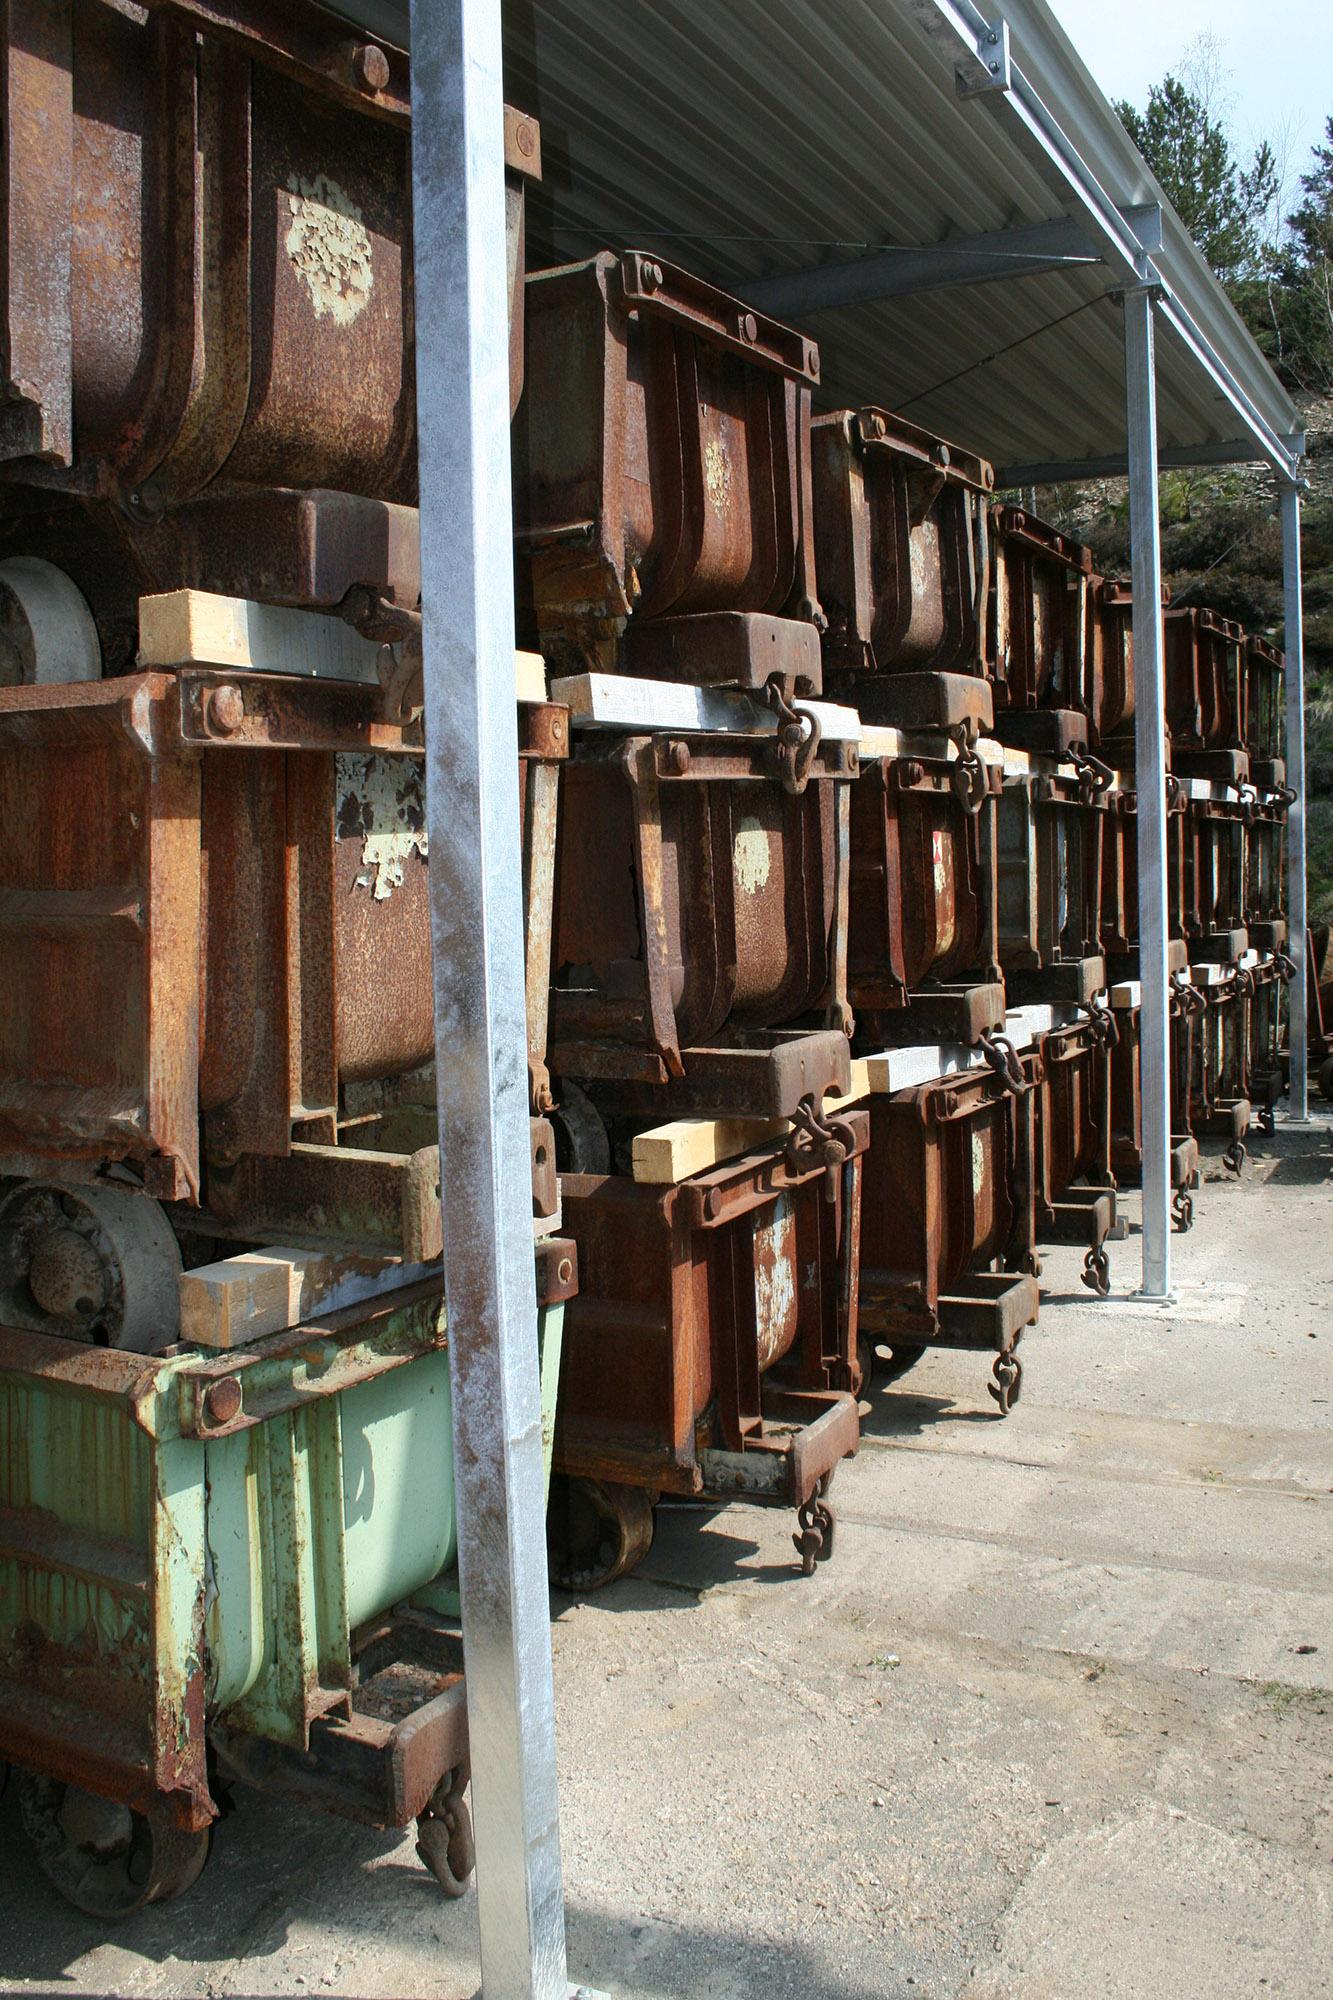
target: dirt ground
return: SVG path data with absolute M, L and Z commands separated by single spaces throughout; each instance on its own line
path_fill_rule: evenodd
M 1333 1622 L 1330 1618 L 1329 1495 L 1333 1488 L 1333 1123 L 1260 1140 L 1241 1186 L 1210 1162 L 1192 1234 L 1175 1240 L 1176 1308 L 1136 1304 L 1137 1239 L 1113 1247 L 1114 1297 L 1097 1303 L 1077 1285 L 1078 1252 L 1050 1252 L 1041 1324 L 1028 1335 L 1024 1398 L 1007 1422 L 994 1417 L 983 1356 L 937 1352 L 875 1395 L 860 1456 L 838 1475 L 838 1547 L 809 1582 L 795 1574 L 788 1518 L 754 1509 L 663 1509 L 653 1551 L 638 1575 L 584 1602 L 556 1598 L 554 1635 L 571 1973 L 610 1994 L 653 2000 L 1131 2000 L 1333 1996 Z M 207 1872 L 189 1896 L 106 1933 L 63 1906 L 35 1868 L 10 1790 L 0 1809 L 0 1991 L 133 1995 L 472 1995 L 477 1988 L 475 1896 L 448 1904 L 402 1842 L 253 1798 L 220 1826 Z

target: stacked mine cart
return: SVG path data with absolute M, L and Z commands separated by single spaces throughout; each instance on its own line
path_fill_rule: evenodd
M 305 37 L 276 57 L 231 12 L 83 3 L 13 11 L 3 50 L 8 124 L 0 579 L 0 1437 L 0 1741 L 41 1866 L 82 1909 L 113 1917 L 189 1886 L 232 1787 L 263 1786 L 419 1836 L 421 1855 L 451 1893 L 470 1872 L 427 890 L 405 62 L 298 7 Z M 787 1507 L 805 1571 L 834 1550 L 833 1482 L 873 1388 L 933 1344 L 978 1351 L 1000 1414 L 1014 1407 L 1047 1243 L 1079 1246 L 1090 1290 L 1107 1292 L 1120 1193 L 1141 1171 L 1133 636 L 1128 590 L 1067 535 L 996 495 L 992 466 L 881 407 L 834 408 L 814 341 L 653 255 L 611 249 L 563 269 L 525 270 L 525 189 L 541 172 L 537 124 L 506 114 L 517 659 L 534 1241 L 553 1577 L 581 1589 L 624 1575 L 645 1555 L 662 1495 Z M 1192 603 L 1167 611 L 1174 1172 L 1178 1226 L 1188 1227 L 1206 1139 L 1240 1172 L 1248 1129 L 1282 1094 L 1286 949 L 1281 655 Z

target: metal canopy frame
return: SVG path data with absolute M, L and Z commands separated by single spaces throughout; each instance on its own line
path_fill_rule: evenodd
M 1267 461 L 1277 475 L 1283 531 L 1289 784 L 1296 792 L 1287 830 L 1290 946 L 1298 971 L 1291 984 L 1289 1114 L 1294 1123 L 1308 1120 L 1308 1069 L 1305 989 L 1306 882 L 1303 647 L 1300 564 L 1300 489 L 1304 434 L 1283 423 L 1275 379 L 1205 266 L 1168 204 L 1146 210 L 1113 201 L 1107 186 L 1125 187 L 1124 148 L 1137 151 L 1105 100 L 1079 126 L 1070 122 L 1057 89 L 1059 48 L 1045 0 L 1005 0 L 999 18 L 990 18 L 969 0 L 905 0 L 925 26 L 953 38 L 959 98 L 987 97 L 1042 151 L 1105 263 L 1121 282 L 1125 327 L 1127 448 L 1124 458 L 1003 468 L 1004 483 L 1051 483 L 1088 477 L 1092 466 L 1129 476 L 1136 694 L 1136 767 L 1141 1016 L 1143 1242 L 1142 1296 L 1158 1300 L 1171 1297 L 1171 1111 L 1164 657 L 1155 350 L 1160 331 L 1178 341 L 1241 426 L 1236 442 L 1172 449 L 1170 464 Z M 1044 47 L 1049 88 L 1044 94 L 1013 52 Z M 1062 80 L 1066 97 L 1077 77 L 1071 73 Z
M 1042 0 L 1004 0 L 1000 20 L 990 19 L 970 0 L 904 0 L 919 19 L 954 39 L 959 93 L 974 96 L 971 78 L 1004 27 L 1007 48 L 1033 53 L 1032 75 L 1013 54 L 986 95 L 1044 156 L 1062 192 L 1100 248 L 1103 260 L 1121 284 L 1152 287 L 1156 314 L 1239 420 L 1240 436 L 1253 441 L 1244 457 L 1265 460 L 1288 481 L 1299 476 L 1300 447 L 1293 445 L 1294 424 L 1282 420 L 1291 407 L 1216 280 L 1164 197 L 1154 211 L 1157 227 L 1142 232 L 1131 204 L 1118 205 L 1107 189 L 1132 185 L 1145 171 L 1138 152 L 1114 111 L 1095 89 Z

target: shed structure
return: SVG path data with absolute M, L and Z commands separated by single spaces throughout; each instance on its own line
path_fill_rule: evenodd
M 497 802 L 512 767 L 512 603 L 506 583 L 508 485 L 501 93 L 542 121 L 544 183 L 531 204 L 530 240 L 539 262 L 634 246 L 686 266 L 807 330 L 820 341 L 825 402 L 890 406 L 992 458 L 1005 485 L 1128 473 L 1133 557 L 1143 1061 L 1144 1295 L 1170 1296 L 1168 993 L 1159 466 L 1263 460 L 1277 476 L 1285 543 L 1291 952 L 1303 964 L 1306 915 L 1299 529 L 1302 440 L 1298 414 L 1044 0 L 592 0 L 337 0 L 334 10 L 412 54 L 423 553 L 438 1027 L 457 1059 L 461 1016 L 487 1088 L 522 1047 L 513 1009 L 522 989 L 518 915 L 496 891 L 514 857 L 496 854 L 511 829 Z M 443 1111 L 448 1296 L 456 1362 L 460 1533 L 476 1794 L 484 1976 L 488 1998 L 566 1993 L 545 1599 L 532 1574 L 543 1528 L 530 1437 L 537 1421 L 536 1376 L 519 1358 L 531 1335 L 518 1273 L 526 1226 L 518 1126 L 478 1145 L 485 1089 Z M 1292 983 L 1290 1117 L 1306 1118 L 1304 986 Z M 447 1229 L 451 1194 L 480 1173 L 467 1195 L 468 1240 Z M 478 946 L 448 963 L 465 919 Z M 463 973 L 481 985 L 460 1003 Z

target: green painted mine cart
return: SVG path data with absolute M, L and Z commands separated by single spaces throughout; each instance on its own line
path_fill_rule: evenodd
M 472 1867 L 462 1650 L 448 1575 L 455 1558 L 451 1405 L 442 1293 L 437 1279 L 398 1290 L 224 1354 L 181 1346 L 153 1357 L 0 1327 L 0 1761 L 15 1765 L 23 1820 L 44 1872 L 81 1909 L 111 1918 L 183 1890 L 198 1877 L 230 1781 L 275 1788 L 384 1828 L 419 1823 L 419 1852 L 449 1893 L 459 1893 Z M 563 1304 L 543 1305 L 544 1403 L 553 1404 Z

